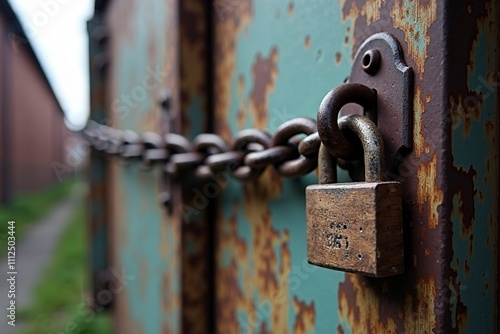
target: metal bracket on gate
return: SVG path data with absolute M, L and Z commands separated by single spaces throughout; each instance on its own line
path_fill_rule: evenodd
M 397 40 L 391 35 L 387 33 L 377 33 L 365 40 L 356 53 L 350 76 L 348 80 L 351 83 L 361 83 L 377 91 L 377 112 L 364 115 L 375 122 L 383 137 L 386 150 L 386 165 L 393 171 L 397 168 L 400 156 L 407 154 L 412 150 L 413 142 L 413 70 L 405 64 L 402 50 Z M 342 108 L 341 115 L 354 114 L 363 115 L 363 108 L 358 105 L 348 104 Z M 355 175 L 360 173 L 350 173 Z

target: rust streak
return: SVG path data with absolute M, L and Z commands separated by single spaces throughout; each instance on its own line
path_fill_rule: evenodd
M 335 57 L 335 61 L 337 65 L 340 64 L 342 57 L 341 53 L 340 52 L 336 52 Z
M 344 46 L 355 45 L 354 31 L 354 27 L 358 18 L 360 17 L 360 10 L 357 5 L 355 1 L 349 0 L 340 0 L 340 5 L 343 9 L 342 17 L 342 21 L 344 22 L 350 19 L 353 22 L 351 23 L 352 27 L 347 27 L 346 34 L 344 41 Z M 354 47 L 352 57 L 354 57 L 355 49 Z
M 426 142 L 422 126 L 423 122 L 423 116 L 425 112 L 425 106 L 421 98 L 421 89 L 418 85 L 415 90 L 414 105 L 414 131 L 415 135 L 414 146 L 415 154 L 417 158 L 421 156 L 425 151 L 427 153 L 429 149 L 429 145 Z
M 217 264 L 217 287 L 216 291 L 217 299 L 217 331 L 223 333 L 230 333 L 243 332 L 239 325 L 238 314 L 239 308 L 243 305 L 243 309 L 250 313 L 251 309 L 251 305 L 244 305 L 244 292 L 250 287 L 241 286 L 239 280 L 238 267 L 247 263 L 248 259 L 246 241 L 238 236 L 236 224 L 239 207 L 236 203 L 233 209 L 233 213 L 229 221 L 219 220 L 218 233 L 218 252 L 217 259 L 224 258 L 225 253 L 231 253 L 230 262 L 228 266 L 224 266 L 220 263 Z
M 306 50 L 310 48 L 311 40 L 310 35 L 306 35 L 305 39 L 304 40 L 304 46 Z
M 278 51 L 276 47 L 273 47 L 268 58 L 263 58 L 261 54 L 257 54 L 255 61 L 252 67 L 253 85 L 250 97 L 250 104 L 252 113 L 254 117 L 254 125 L 258 128 L 265 129 L 268 124 L 268 101 L 270 93 L 274 90 L 275 81 L 278 73 L 277 65 L 278 55 Z
M 224 121 L 216 122 L 216 132 L 228 141 L 231 137 L 231 130 L 226 120 L 229 119 L 232 91 L 232 79 L 235 72 L 236 51 L 235 53 L 237 37 L 249 24 L 253 16 L 253 8 L 252 1 L 248 0 L 240 0 L 237 6 L 231 6 L 227 3 L 222 3 L 222 7 L 224 11 L 219 13 L 219 18 L 215 23 L 215 43 L 214 47 L 215 61 L 215 83 L 214 81 L 215 118 Z
M 361 15 L 366 16 L 367 24 L 373 23 L 374 22 L 380 19 L 381 9 L 384 4 L 385 6 L 386 0 L 374 0 L 372 1 L 366 1 L 364 5 L 362 6 L 361 11 Z
M 436 297 L 436 289 L 434 277 L 430 277 L 429 280 L 420 279 L 415 286 L 415 295 L 407 295 L 404 312 L 405 312 L 405 333 L 432 333 L 436 325 L 436 322 L 434 310 L 434 304 Z
M 381 316 L 380 301 L 378 294 L 375 288 L 367 282 L 365 278 L 359 275 L 346 274 L 344 282 L 340 284 L 339 295 L 339 318 L 346 322 L 353 334 L 378 333 L 383 333 L 394 334 L 398 333 L 396 324 L 393 318 L 389 316 L 385 319 Z
M 425 247 L 424 250 L 425 255 L 428 256 L 431 254 L 431 248 L 427 247 Z
M 296 314 L 294 325 L 294 333 L 299 334 L 314 332 L 315 315 L 315 311 L 314 300 L 309 305 L 305 302 L 301 301 L 296 297 L 294 297 L 294 306 Z
M 427 48 L 431 41 L 430 33 L 428 33 L 430 25 L 437 19 L 437 4 L 436 0 L 429 0 L 426 4 L 422 1 L 403 0 L 401 1 L 395 1 L 391 16 L 393 20 L 394 27 L 402 30 L 405 34 L 405 39 L 407 43 L 409 52 L 415 62 L 420 80 L 422 80 L 425 69 L 425 62 L 427 58 Z
M 293 16 L 294 12 L 294 3 L 292 0 L 288 5 L 288 10 L 287 8 L 288 14 L 289 16 Z
M 459 330 L 462 329 L 462 330 L 466 327 L 468 316 L 468 307 L 462 302 L 460 291 L 465 288 L 461 284 L 457 279 L 457 273 L 454 271 L 452 277 L 449 278 L 449 282 L 448 286 L 451 292 L 451 299 L 453 302 L 451 306 L 453 312 L 455 312 L 456 327 L 455 328 Z
M 472 121 L 480 121 L 480 110 L 483 104 L 483 99 L 481 94 L 473 92 L 470 92 L 467 96 L 463 97 L 461 95 L 455 96 L 450 96 L 449 101 L 451 109 L 452 121 L 453 127 L 460 125 L 462 125 L 462 134 L 464 138 L 470 136 Z
M 420 213 L 422 213 L 425 204 L 427 204 L 428 212 L 428 227 L 434 229 L 438 224 L 439 217 L 438 208 L 442 203 L 443 199 L 443 193 L 437 183 L 437 156 L 435 153 L 429 163 L 420 165 L 417 172 L 418 182 L 417 197 Z
M 289 286 L 288 276 L 291 268 L 291 257 L 288 243 L 289 234 L 286 230 L 282 234 L 273 227 L 271 215 L 268 206 L 274 191 L 270 187 L 270 183 L 260 180 L 256 182 L 247 184 L 245 188 L 245 214 L 250 224 L 253 248 L 254 268 L 247 278 L 247 283 L 250 287 L 248 299 L 252 298 L 252 291 L 258 295 L 257 308 L 262 313 L 268 313 L 272 323 L 271 327 L 273 331 L 279 333 L 288 331 L 288 312 L 289 298 L 288 294 Z M 275 246 L 278 246 L 281 263 L 279 268 L 277 259 L 278 255 L 275 251 Z
M 244 95 L 245 89 L 245 78 L 241 73 L 238 78 L 238 93 L 239 109 L 237 115 L 237 124 L 240 129 L 242 129 L 245 127 L 245 123 L 247 115 L 247 108 L 245 99 Z
M 180 71 L 181 104 L 182 126 L 182 133 L 189 133 L 190 121 L 188 115 L 189 110 L 194 98 L 200 98 L 201 102 L 200 110 L 206 110 L 206 60 L 206 32 L 204 16 L 204 7 L 201 2 L 192 0 L 186 0 L 179 3 L 180 7 Z

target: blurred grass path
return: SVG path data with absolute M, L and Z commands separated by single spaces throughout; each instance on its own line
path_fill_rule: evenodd
M 27 228 L 21 240 L 16 241 L 16 268 L 17 272 L 16 289 L 16 310 L 18 313 L 21 308 L 29 306 L 33 298 L 33 290 L 38 280 L 42 277 L 44 268 L 53 256 L 61 234 L 72 216 L 77 203 L 82 200 L 85 190 L 81 183 L 72 184 L 72 189 L 69 195 L 61 201 L 43 218 L 38 221 L 30 223 L 30 228 Z M 8 289 L 6 282 L 6 273 L 9 271 L 7 267 L 7 254 L 5 243 L 2 248 L 0 263 L 0 270 L 3 283 L 0 286 L 0 309 L 3 310 L 0 322 L 0 333 L 4 334 L 13 333 L 19 333 L 21 323 L 17 321 L 15 329 L 7 324 L 8 319 L 5 313 L 9 301 L 7 297 Z M 16 240 L 17 238 L 17 221 L 16 223 Z M 18 219 L 14 216 L 14 220 Z
M 44 217 L 53 209 L 55 205 L 68 196 L 75 184 L 75 180 L 65 180 L 67 181 L 57 183 L 47 188 L 30 193 L 21 195 L 14 197 L 9 204 L 0 206 L 0 249 L 6 249 L 8 226 L 7 222 L 13 219 L 16 223 L 16 239 L 19 242 L 24 234 L 31 226 Z

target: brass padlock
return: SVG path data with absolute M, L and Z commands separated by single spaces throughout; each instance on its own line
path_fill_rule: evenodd
M 364 150 L 365 182 L 310 185 L 306 189 L 307 227 L 307 245 L 308 261 L 312 264 L 324 267 L 376 277 L 384 277 L 404 273 L 404 257 L 402 223 L 402 201 L 401 186 L 399 182 L 385 181 L 386 173 L 384 166 L 384 151 L 382 138 L 374 123 L 364 116 L 348 115 L 338 120 L 340 130 L 351 129 L 360 139 Z M 335 180 L 336 176 L 328 175 L 336 172 L 336 167 L 324 146 L 320 151 L 320 183 L 330 180 Z

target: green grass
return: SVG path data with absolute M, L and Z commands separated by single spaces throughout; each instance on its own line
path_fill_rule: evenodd
M 54 257 L 46 269 L 40 282 L 35 289 L 34 302 L 30 307 L 17 313 L 20 322 L 26 324 L 26 334 L 57 333 L 103 334 L 112 333 L 112 323 L 110 313 L 102 312 L 95 313 L 89 306 L 88 289 L 89 271 L 87 257 L 87 250 L 88 246 L 85 222 L 84 205 L 80 203 L 70 223 L 62 235 Z
M 0 249 L 5 249 L 8 229 L 8 221 L 12 220 L 16 222 L 15 229 L 17 242 L 21 239 L 23 234 L 29 226 L 46 215 L 54 206 L 58 202 L 69 194 L 76 181 L 65 181 L 56 184 L 46 189 L 14 198 L 8 205 L 0 206 Z

